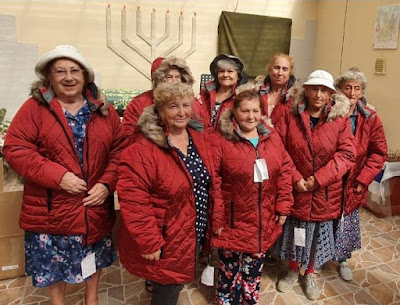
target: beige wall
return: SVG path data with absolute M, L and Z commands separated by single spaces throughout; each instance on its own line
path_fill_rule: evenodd
M 383 122 L 390 151 L 400 149 L 400 99 L 396 89 L 400 83 L 400 50 L 375 50 L 372 46 L 374 25 L 377 13 L 377 8 L 384 5 L 395 4 L 400 5 L 400 1 L 348 1 L 346 14 L 346 1 L 320 1 L 318 9 L 318 28 L 315 63 L 315 68 L 321 68 L 330 71 L 335 77 L 349 68 L 355 66 L 359 67 L 367 76 L 368 82 L 366 96 L 367 100 L 375 106 Z M 386 59 L 386 75 L 378 75 L 374 74 L 375 59 L 382 56 Z M 344 34 L 343 55 L 342 50 L 343 32 Z
M 146 71 L 150 71 L 150 64 L 138 56 L 120 41 L 120 15 L 122 6 L 126 3 L 128 25 L 132 33 L 135 29 L 135 11 L 137 6 L 141 6 L 144 32 L 149 35 L 150 15 L 152 8 L 157 9 L 157 27 L 159 33 L 163 32 L 164 13 L 169 8 L 171 17 L 171 42 L 161 45 L 160 51 L 166 49 L 177 39 L 177 23 L 179 11 L 184 11 L 184 45 L 173 54 L 179 56 L 190 47 L 191 19 L 193 12 L 197 12 L 197 47 L 196 52 L 186 58 L 197 81 L 201 73 L 208 73 L 208 66 L 217 51 L 217 27 L 220 15 L 222 10 L 246 13 L 293 18 L 292 38 L 303 39 L 306 20 L 315 20 L 317 15 L 317 2 L 297 0 L 288 1 L 278 0 L 210 0 L 199 1 L 195 0 L 157 1 L 68 1 L 53 0 L 49 1 L 29 0 L 6 1 L 2 0 L 0 6 L 0 13 L 16 16 L 17 24 L 17 39 L 22 42 L 33 42 L 38 44 L 39 55 L 59 44 L 75 44 L 89 60 L 95 69 L 101 72 L 102 88 L 131 88 L 146 89 L 150 87 L 150 82 L 134 69 L 128 65 L 106 47 L 106 35 L 105 10 L 108 2 L 111 3 L 113 38 L 115 44 Z M 136 41 L 139 46 L 149 53 L 149 48 L 131 33 L 130 39 Z

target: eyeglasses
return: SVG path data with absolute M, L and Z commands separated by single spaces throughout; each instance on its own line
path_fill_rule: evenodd
M 74 77 L 81 76 L 84 70 L 76 68 L 72 68 L 71 70 L 59 69 L 52 70 L 51 72 L 55 74 L 57 78 L 64 78 L 67 76 L 68 72 Z

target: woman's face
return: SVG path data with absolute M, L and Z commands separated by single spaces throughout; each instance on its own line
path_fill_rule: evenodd
M 331 89 L 322 85 L 308 85 L 306 86 L 305 87 L 305 94 L 308 99 L 309 104 L 308 106 L 313 110 L 319 110 L 323 108 L 329 100 L 333 92 Z
M 258 125 L 261 118 L 261 114 L 260 101 L 258 98 L 252 98 L 246 99 L 241 101 L 238 108 L 233 109 L 233 112 L 235 119 L 239 126 L 241 131 L 246 132 L 250 132 L 254 130 Z
M 274 63 L 270 69 L 269 74 L 271 81 L 272 85 L 284 86 L 288 81 L 290 77 L 291 73 L 291 66 L 289 60 L 285 57 L 279 57 L 275 59 Z
M 341 87 L 341 91 L 348 97 L 352 106 L 356 104 L 356 103 L 362 96 L 362 86 L 360 82 L 356 81 L 347 81 L 343 83 Z
M 229 88 L 233 86 L 237 83 L 238 79 L 238 74 L 235 68 L 231 66 L 229 66 L 222 68 L 218 68 L 218 75 L 217 73 L 218 81 L 220 87 Z
M 189 97 L 184 97 L 183 99 L 172 101 L 163 107 L 159 113 L 161 119 L 168 127 L 171 132 L 178 132 L 184 130 L 188 124 L 191 118 L 192 114 L 192 108 L 191 104 L 193 99 Z
M 63 58 L 65 59 L 57 59 L 52 65 L 50 71 L 50 83 L 56 95 L 59 99 L 63 101 L 67 101 L 72 99 L 81 97 L 85 81 L 83 70 L 80 65 L 76 62 L 72 60 Z
M 179 70 L 177 69 L 170 69 L 167 74 L 166 77 L 166 82 L 171 83 L 180 83 L 181 81 L 181 74 Z

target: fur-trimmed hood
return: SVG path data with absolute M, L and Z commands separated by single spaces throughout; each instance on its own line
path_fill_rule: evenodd
M 166 148 L 170 147 L 169 142 L 169 138 L 167 129 L 165 125 L 160 122 L 159 117 L 155 110 L 155 105 L 152 105 L 145 108 L 138 121 L 137 126 L 146 138 L 155 144 L 160 147 Z M 201 132 L 204 130 L 204 126 L 199 122 L 195 120 L 191 119 L 188 125 L 188 127 Z
M 340 93 L 336 93 L 331 96 L 331 100 L 325 105 L 323 112 L 326 117 L 326 122 L 329 122 L 339 117 L 344 117 L 348 115 L 350 108 L 350 102 L 348 98 L 344 94 Z M 291 106 L 291 110 L 292 114 L 296 116 L 301 113 L 306 109 L 308 101 L 306 97 L 304 87 L 298 93 L 296 97 L 295 97 Z
M 235 120 L 231 109 L 227 109 L 224 113 L 222 113 L 218 123 L 219 125 L 221 134 L 229 141 L 238 142 L 242 137 L 241 132 L 239 126 Z M 257 127 L 258 133 L 263 136 L 267 136 L 271 133 L 271 129 L 269 127 L 273 128 L 273 126 L 269 118 L 263 117 Z
M 157 87 L 158 84 L 166 81 L 166 74 L 173 66 L 177 67 L 181 74 L 181 78 L 182 82 L 192 86 L 194 82 L 194 77 L 193 77 L 189 67 L 186 62 L 183 58 L 173 57 L 169 57 L 164 59 L 158 68 L 154 71 L 152 75 L 153 89 Z
M 86 91 L 86 98 L 88 102 L 91 111 L 95 111 L 99 109 L 101 114 L 104 116 L 108 116 L 110 105 L 107 100 L 105 96 L 97 86 L 93 83 L 88 83 Z M 30 95 L 39 103 L 44 105 L 48 105 L 56 95 L 52 87 L 46 87 L 42 81 L 37 81 L 32 84 L 31 89 Z
M 282 102 L 286 102 L 297 95 L 298 95 L 301 90 L 301 86 L 298 80 L 296 79 L 294 75 L 291 75 L 288 81 L 287 85 L 281 92 Z M 266 94 L 270 91 L 271 87 L 271 80 L 269 76 L 269 74 L 265 79 L 263 84 L 260 88 L 260 96 Z

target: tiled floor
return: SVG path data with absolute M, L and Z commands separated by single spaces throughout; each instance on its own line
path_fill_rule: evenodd
M 350 282 L 345 282 L 337 275 L 337 268 L 334 263 L 329 263 L 324 266 L 322 273 L 318 275 L 318 282 L 323 291 L 319 300 L 311 302 L 305 298 L 300 284 L 295 285 L 293 292 L 283 294 L 276 291 L 277 276 L 283 276 L 287 264 L 270 262 L 265 265 L 262 283 L 260 304 L 264 305 L 271 304 L 336 304 L 372 304 L 400 304 L 400 216 L 385 218 L 377 218 L 363 209 L 361 213 L 362 223 L 362 241 L 363 249 L 355 253 L 349 263 L 354 270 L 354 279 Z M 118 305 L 122 304 L 139 305 L 146 305 L 150 304 L 149 294 L 145 291 L 143 280 L 130 275 L 118 262 L 104 270 L 101 280 L 100 291 L 100 305 Z M 46 305 L 50 304 L 45 290 L 32 288 L 30 278 L 23 277 L 11 280 L 0 281 L 0 305 L 7 304 L 23 304 Z M 213 288 L 193 283 L 188 285 L 182 292 L 178 304 L 181 305 L 202 305 L 213 304 Z M 83 305 L 83 285 L 69 285 L 67 304 L 75 305 Z

